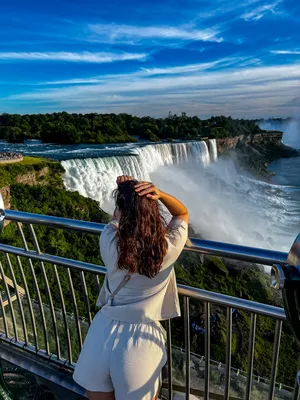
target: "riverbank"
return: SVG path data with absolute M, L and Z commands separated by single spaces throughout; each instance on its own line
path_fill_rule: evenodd
M 269 182 L 274 174 L 275 173 L 268 169 L 270 164 L 274 161 L 284 158 L 300 157 L 300 152 L 285 145 L 281 142 L 271 142 L 267 143 L 263 142 L 259 143 L 253 142 L 248 143 L 244 142 L 239 142 L 235 148 L 225 151 L 221 156 L 225 158 L 233 158 L 238 164 L 242 168 L 253 175 L 259 178 Z

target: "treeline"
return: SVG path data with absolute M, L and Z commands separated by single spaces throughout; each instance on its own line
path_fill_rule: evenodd
M 137 137 L 153 141 L 178 139 L 185 140 L 204 137 L 215 138 L 224 138 L 257 133 L 261 131 L 255 120 L 233 119 L 229 117 L 220 116 L 202 120 L 196 116 L 190 117 L 184 112 L 179 115 L 169 113 L 167 118 L 138 117 L 128 114 L 99 114 L 95 113 L 85 114 L 70 114 L 66 112 L 61 113 L 24 115 L 14 114 L 0 114 L 0 138 L 13 143 L 18 143 L 28 139 L 39 139 L 46 143 L 69 144 L 77 144 L 84 143 L 95 144 L 125 142 L 135 142 Z

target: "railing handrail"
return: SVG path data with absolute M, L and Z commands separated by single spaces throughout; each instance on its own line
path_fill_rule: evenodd
M 288 253 L 272 250 L 232 244 L 205 240 L 203 240 L 196 238 L 190 238 L 187 243 L 185 250 L 208 255 L 216 255 L 222 257 L 231 258 L 238 260 L 266 265 L 281 264 L 285 264 L 287 261 Z M 24 212 L 12 210 L 5 210 L 5 218 L 8 220 L 37 225 L 44 225 L 56 228 L 61 228 L 93 234 L 101 234 L 105 226 L 105 224 L 79 220 L 58 217 Z
M 218 304 L 225 307 L 239 308 L 240 309 L 262 315 L 276 318 L 281 320 L 285 320 L 285 313 L 283 309 L 278 307 L 243 299 L 201 289 L 180 284 L 178 284 L 178 290 L 179 294 L 191 298 Z M 11 254 L 18 256 L 25 257 L 30 259 L 67 267 L 85 272 L 90 272 L 103 275 L 106 273 L 106 268 L 102 266 L 66 258 L 45 253 L 41 253 L 31 250 L 24 250 L 24 249 L 0 243 L 0 252 Z
M 253 301 L 240 298 L 234 297 L 219 293 L 205 290 L 180 284 L 178 284 L 178 291 L 181 295 L 202 301 L 206 301 L 210 303 L 215 303 L 221 306 L 235 308 L 249 312 L 261 315 L 267 316 L 281 320 L 285 320 L 286 318 L 285 312 L 283 308 L 278 307 L 265 304 Z

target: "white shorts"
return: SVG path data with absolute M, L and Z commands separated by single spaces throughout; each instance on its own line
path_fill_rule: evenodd
M 165 346 L 165 331 L 159 322 L 135 324 L 109 320 L 99 311 L 95 317 L 90 327 L 77 363 L 73 377 L 76 382 L 87 390 L 94 392 L 108 392 L 115 391 L 115 400 L 150 400 L 158 393 L 161 371 L 167 360 Z

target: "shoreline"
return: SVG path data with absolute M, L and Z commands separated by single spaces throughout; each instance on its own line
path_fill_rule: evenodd
M 226 157 L 234 155 L 237 161 L 239 166 L 247 172 L 249 172 L 256 177 L 265 181 L 266 182 L 270 182 L 271 178 L 275 175 L 275 172 L 270 171 L 269 167 L 271 163 L 280 159 L 289 158 L 295 158 L 300 157 L 300 151 L 287 146 L 282 143 L 278 144 L 269 144 L 265 145 L 256 145 L 252 144 L 250 145 L 243 144 L 238 146 L 234 149 L 227 152 L 219 157 Z

